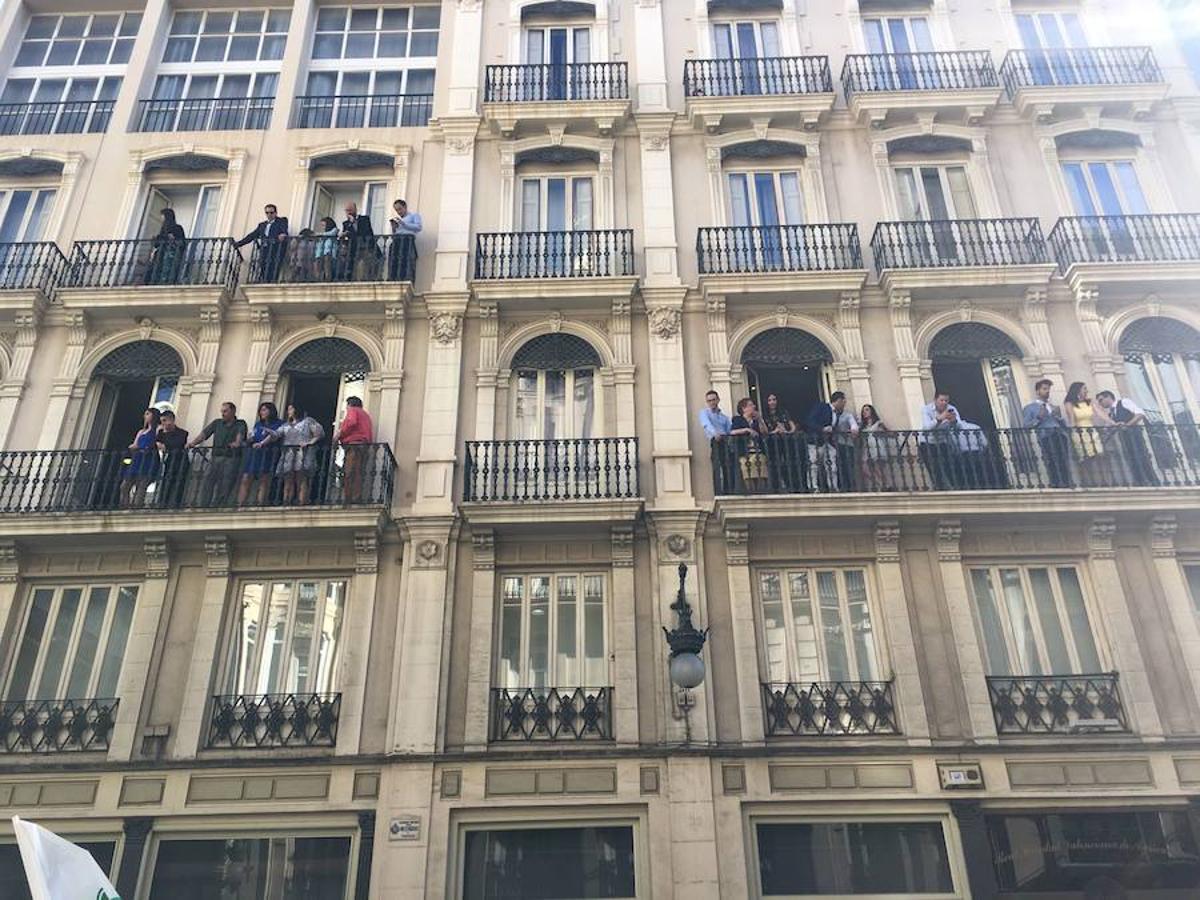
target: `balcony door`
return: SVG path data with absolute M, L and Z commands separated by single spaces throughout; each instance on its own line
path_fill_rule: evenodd
M 1072 84 L 1080 82 L 1081 66 L 1087 65 L 1086 55 L 1061 51 L 1086 48 L 1088 44 L 1078 14 L 1066 11 L 1045 11 L 1018 14 L 1016 18 L 1018 31 L 1029 62 L 1033 83 L 1037 85 Z
M 751 20 L 745 21 L 717 23 L 713 25 L 713 40 L 716 59 L 732 61 L 726 67 L 722 65 L 718 76 L 722 84 L 721 95 L 753 95 L 772 92 L 772 70 L 764 66 L 761 60 L 768 58 L 778 58 L 781 54 L 778 22 Z
M 333 181 L 317 183 L 314 188 L 311 220 L 315 231 L 322 217 L 330 217 L 340 227 L 345 218 L 344 209 L 347 202 L 355 203 L 359 213 L 367 215 L 376 235 L 385 235 L 391 232 L 388 224 L 389 194 L 389 184 L 385 181 Z
M 26 189 L 0 189 L 0 245 L 25 242 L 36 242 L 41 240 L 56 196 L 56 190 L 52 188 L 30 188 Z M 6 249 L 0 246 L 0 253 Z
M 964 420 L 987 429 L 1021 427 L 1023 405 L 1020 386 L 1026 382 L 1021 350 L 1009 337 L 998 329 L 982 323 L 972 322 L 951 325 L 939 332 L 931 342 L 929 352 L 935 389 L 950 391 L 953 403 Z
M 913 231 L 915 238 L 897 250 L 909 256 L 908 264 L 916 267 L 954 265 L 964 254 L 955 220 L 976 218 L 977 212 L 965 165 L 924 165 L 920 166 L 899 166 L 894 169 L 899 215 L 903 222 L 924 222 L 923 228 Z
M 1167 469 L 1177 464 L 1176 451 L 1181 449 L 1190 460 L 1200 460 L 1200 438 L 1196 426 L 1200 419 L 1200 333 L 1176 320 L 1158 317 L 1141 319 L 1131 324 L 1122 335 L 1118 347 L 1124 358 L 1126 387 L 1129 396 L 1145 413 L 1149 422 L 1178 426 L 1178 441 L 1169 440 L 1170 435 L 1151 435 L 1152 446 L 1159 466 Z
M 731 223 L 740 230 L 734 236 L 735 252 L 740 256 L 738 271 L 776 271 L 803 268 L 803 259 L 793 257 L 802 254 L 803 242 L 797 240 L 787 241 L 784 226 L 802 225 L 804 220 L 803 198 L 799 171 L 751 171 L 727 173 Z
M 518 266 L 527 265 L 551 275 L 586 274 L 596 267 L 586 235 L 574 236 L 571 232 L 590 232 L 594 227 L 594 179 L 589 176 L 551 176 L 522 178 L 520 182 L 520 231 L 538 233 L 537 237 L 525 238 L 523 252 L 519 253 Z
M 916 66 L 910 54 L 932 52 L 935 48 L 928 20 L 923 16 L 894 16 L 862 19 L 868 53 L 874 56 L 887 55 L 887 59 L 874 61 L 872 72 L 880 81 L 874 89 L 895 90 L 935 89 L 939 85 L 930 78 L 931 73 Z
M 1081 238 L 1089 244 L 1091 252 L 1101 259 L 1137 259 L 1140 254 L 1139 237 L 1125 220 L 1126 216 L 1148 214 L 1150 210 L 1140 184 L 1134 163 L 1128 160 L 1062 162 L 1062 169 L 1075 215 L 1085 218 L 1080 227 Z
M 527 65 L 544 67 L 540 73 L 532 73 L 528 84 L 534 91 L 533 99 L 561 100 L 589 98 L 588 79 L 579 69 L 572 70 L 570 66 L 591 63 L 591 32 L 589 27 L 547 27 L 528 28 L 525 32 L 524 60 Z

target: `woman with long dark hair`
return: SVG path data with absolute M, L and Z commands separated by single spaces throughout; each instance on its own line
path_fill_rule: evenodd
M 156 437 L 160 421 L 160 413 L 157 408 L 149 407 L 144 411 L 142 427 L 135 435 L 133 441 L 128 445 L 127 454 L 123 462 L 120 503 L 121 507 L 140 506 L 143 502 L 149 484 L 157 478 L 160 468 L 160 461 L 156 443 Z
M 183 228 L 177 223 L 175 211 L 168 207 L 161 210 L 161 223 L 159 231 L 153 240 L 151 256 L 146 278 L 147 284 L 177 284 L 182 274 L 185 245 L 185 234 Z
M 282 503 L 289 506 L 295 498 L 299 505 L 308 505 L 311 482 L 317 467 L 317 446 L 324 438 L 324 428 L 294 402 L 290 402 L 285 408 L 286 420 L 267 438 L 267 442 L 279 440 L 282 444 L 279 462 L 276 471 L 283 481 Z
M 863 449 L 862 458 L 863 479 L 869 490 L 895 491 L 895 481 L 892 470 L 895 453 L 895 445 L 887 427 L 872 404 L 864 404 L 860 410 L 860 437 Z
M 1109 416 L 1098 404 L 1093 404 L 1086 383 L 1077 381 L 1070 385 L 1063 404 L 1063 413 L 1067 423 L 1072 428 L 1071 440 L 1075 458 L 1079 468 L 1081 486 L 1103 486 L 1113 482 L 1113 474 L 1110 470 L 1116 463 L 1106 451 L 1105 443 L 1107 436 L 1103 430 L 1114 424 Z
M 257 505 L 262 506 L 266 504 L 279 453 L 277 448 L 268 446 L 274 433 L 282 424 L 275 403 L 265 402 L 259 406 L 255 424 L 250 436 L 250 447 L 246 452 L 238 495 L 238 506 L 245 506 L 253 482 L 257 485 Z

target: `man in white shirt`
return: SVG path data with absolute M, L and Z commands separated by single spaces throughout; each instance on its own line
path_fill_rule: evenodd
M 1160 484 L 1151 453 L 1146 441 L 1147 432 L 1145 428 L 1147 417 L 1143 409 L 1129 399 L 1116 396 L 1113 391 L 1104 390 L 1097 394 L 1096 399 L 1099 404 L 1117 424 L 1121 446 L 1134 484 L 1140 486 L 1156 486 Z
M 397 199 L 393 205 L 395 215 L 389 220 L 393 237 L 389 255 L 389 267 L 390 281 L 409 281 L 413 279 L 415 262 L 417 257 L 416 236 L 423 230 L 423 221 L 419 213 L 409 211 L 405 199 Z
M 923 434 L 920 439 L 919 454 L 933 487 L 938 490 L 954 489 L 955 485 L 954 466 L 959 449 L 954 440 L 954 432 L 960 421 L 958 411 L 950 402 L 950 392 L 937 390 L 933 401 L 922 407 L 921 416 Z

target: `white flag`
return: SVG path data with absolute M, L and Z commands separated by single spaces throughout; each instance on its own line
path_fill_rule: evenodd
M 88 851 L 31 822 L 24 821 L 13 815 L 12 820 L 33 900 L 120 900 L 116 890 Z

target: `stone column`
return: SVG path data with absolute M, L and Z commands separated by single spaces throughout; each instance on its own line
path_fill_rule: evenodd
M 88 323 L 83 311 L 65 311 L 57 318 L 67 328 L 67 343 L 59 368 L 58 374 L 51 386 L 50 397 L 46 407 L 37 447 L 44 450 L 67 449 L 65 443 L 71 440 L 72 430 L 67 421 L 72 399 L 82 399 L 84 385 L 77 385 L 88 336 Z
M 617 744 L 637 746 L 640 738 L 637 688 L 637 628 L 635 614 L 635 593 L 634 560 L 635 537 L 633 525 L 618 525 L 611 528 L 612 578 L 612 594 L 610 606 L 611 653 L 613 660 L 613 725 Z
M 916 349 L 911 320 L 911 293 L 906 290 L 892 289 L 889 294 L 889 305 L 895 351 L 905 409 L 905 419 L 912 428 L 920 428 L 920 410 L 926 403 L 921 375 L 921 363 Z
M 7 448 L 15 418 L 16 410 L 23 393 L 29 368 L 37 341 L 38 331 L 46 304 L 46 299 L 39 294 L 29 308 L 17 311 L 14 317 L 16 328 L 9 367 L 0 386 L 0 450 Z
M 147 841 L 153 827 L 154 819 L 149 817 L 131 817 L 125 819 L 123 825 L 124 839 L 120 865 L 114 886 L 122 897 L 134 897 L 137 890 L 139 877 L 143 869 L 143 861 Z
M 631 306 L 629 297 L 619 297 L 612 300 L 609 327 L 614 356 L 612 371 L 616 408 L 614 437 L 630 437 L 635 435 L 635 396 L 634 392 L 635 368 L 632 359 L 632 333 Z
M 380 377 L 380 394 L 377 418 L 377 439 L 395 446 L 399 428 L 399 412 L 403 375 L 403 365 L 406 325 L 404 302 L 386 304 L 384 309 L 383 340 L 384 362 Z
M 861 293 L 857 291 L 846 291 L 841 294 L 838 313 L 838 325 L 846 355 L 845 366 L 848 384 L 846 385 L 851 401 L 851 409 L 857 411 L 864 404 L 873 403 L 869 375 L 869 363 L 866 358 L 862 342 L 859 311 L 861 304 Z
M 1061 358 L 1056 351 L 1047 319 L 1046 310 L 1048 290 L 1045 286 L 1027 288 L 1021 311 L 1021 318 L 1033 341 L 1038 356 L 1034 362 L 1039 366 L 1039 372 L 1029 374 L 1037 377 L 1050 379 L 1053 383 L 1055 393 L 1065 393 L 1066 387 Z
M 727 306 L 726 296 L 721 295 L 705 295 L 708 338 L 710 387 L 719 394 L 725 409 L 730 409 L 734 402 L 732 395 L 732 378 L 729 351 L 726 314 Z
M 972 606 L 961 557 L 960 544 L 962 528 L 960 520 L 945 519 L 938 522 L 936 541 L 939 569 L 957 655 L 958 664 L 967 703 L 970 733 L 977 743 L 996 743 L 996 727 L 986 681 L 986 670 L 982 651 L 979 645 Z
M 724 531 L 732 625 L 731 636 L 733 641 L 735 670 L 737 679 L 740 724 L 742 743 L 750 745 L 761 745 L 764 740 L 764 719 L 762 685 L 764 677 L 760 667 L 758 632 L 756 627 L 748 548 L 749 529 L 745 523 L 726 522 Z
M 688 432 L 689 417 L 684 372 L 681 321 L 684 288 L 656 291 L 644 286 L 643 293 L 647 308 L 647 319 L 650 335 L 651 406 L 655 411 L 652 449 L 655 469 L 655 505 L 661 508 L 690 508 L 694 506 L 691 478 Z
M 169 0 L 148 0 L 143 8 L 142 21 L 129 58 L 120 90 L 113 108 L 110 127 L 119 132 L 133 131 L 130 125 L 135 123 L 140 99 L 152 96 L 152 88 L 173 9 Z M 111 234 L 115 237 L 120 236 L 130 223 L 121 219 Z
M 721 897 L 712 774 L 713 768 L 710 760 L 701 757 L 671 756 L 667 759 L 668 801 L 670 812 L 670 865 L 675 897 L 691 900 L 717 900 Z
M 925 744 L 929 742 L 930 731 L 910 613 L 905 592 L 899 545 L 901 532 L 899 520 L 882 520 L 875 523 L 876 568 L 881 592 L 879 608 L 882 615 L 895 687 L 895 699 L 901 729 L 911 742 Z
M 14 540 L 0 540 L 0 637 L 7 636 L 6 640 L 0 640 L 0 652 L 5 652 L 19 637 L 15 631 L 19 624 L 19 618 L 15 618 L 13 614 L 17 603 L 20 569 L 18 548 Z
M 158 629 L 165 600 L 170 570 L 169 548 L 166 539 L 161 537 L 146 537 L 143 542 L 146 561 L 145 579 L 138 593 L 135 610 L 126 647 L 117 694 L 119 705 L 107 757 L 113 761 L 128 761 L 134 754 L 144 695 L 147 687 L 152 655 L 158 643 Z
M 1136 636 L 1136 631 L 1128 603 L 1123 591 L 1114 546 L 1116 523 L 1112 517 L 1094 517 L 1089 524 L 1087 535 L 1090 564 L 1097 596 L 1099 617 L 1105 626 L 1113 666 L 1119 675 L 1120 692 L 1131 726 L 1144 738 L 1162 738 L 1163 731 L 1146 668 Z
M 1116 376 L 1120 367 L 1120 358 L 1115 359 L 1109 351 L 1103 335 L 1102 319 L 1098 312 L 1099 290 L 1096 286 L 1081 283 L 1075 286 L 1074 291 L 1077 318 L 1083 335 L 1086 355 L 1092 369 L 1092 396 L 1104 389 L 1120 394 Z
M 441 516 L 453 513 L 453 483 L 456 455 L 458 408 L 462 362 L 462 326 L 468 295 L 464 292 L 453 295 L 426 294 L 429 317 L 429 337 L 420 446 L 417 462 L 417 480 L 413 510 L 415 514 Z
M 222 335 L 224 304 L 220 303 L 201 308 L 199 316 L 201 324 L 198 337 L 198 357 L 197 370 L 191 380 L 191 390 L 186 410 L 180 409 L 180 420 L 207 423 L 209 419 L 212 393 L 215 384 L 217 364 Z
M 477 308 L 480 336 L 479 360 L 476 370 L 476 417 L 474 433 L 471 438 L 477 441 L 487 441 L 496 439 L 497 388 L 499 383 L 498 364 L 498 306 L 491 302 L 479 302 Z
M 206 573 L 200 611 L 192 641 L 192 652 L 174 747 L 174 755 L 178 758 L 194 758 L 207 734 L 207 717 L 216 675 L 216 665 L 221 637 L 230 566 L 230 547 L 226 535 L 205 535 Z
M 1175 539 L 1179 523 L 1174 515 L 1160 515 L 1153 519 L 1151 525 L 1151 546 L 1154 564 L 1164 595 L 1173 630 L 1180 647 L 1182 659 L 1191 681 L 1194 697 L 1200 701 L 1200 622 L 1197 618 L 1197 611 L 1190 596 L 1190 592 L 1177 558 Z
M 347 620 L 343 632 L 342 661 L 337 684 L 342 696 L 336 751 L 337 755 L 354 755 L 360 752 L 362 722 L 365 717 L 365 695 L 373 617 L 375 609 L 379 553 L 377 532 L 365 529 L 354 534 L 355 560 L 355 575 L 351 583 L 351 592 L 347 600 Z
M 266 368 L 272 342 L 272 317 L 269 308 L 251 306 L 249 310 L 251 326 L 250 345 L 242 383 L 242 392 L 238 407 L 241 414 L 252 413 L 264 397 L 266 386 Z
M 988 836 L 980 802 L 976 800 L 952 799 L 949 805 L 958 827 L 967 875 L 969 894 L 973 900 L 993 900 L 999 895 L 999 888 L 995 873 L 993 851 Z
M 491 660 L 493 647 L 496 598 L 495 535 L 492 529 L 472 528 L 473 574 L 465 733 L 465 746 L 468 751 L 485 749 L 489 740 L 489 730 L 491 719 Z

